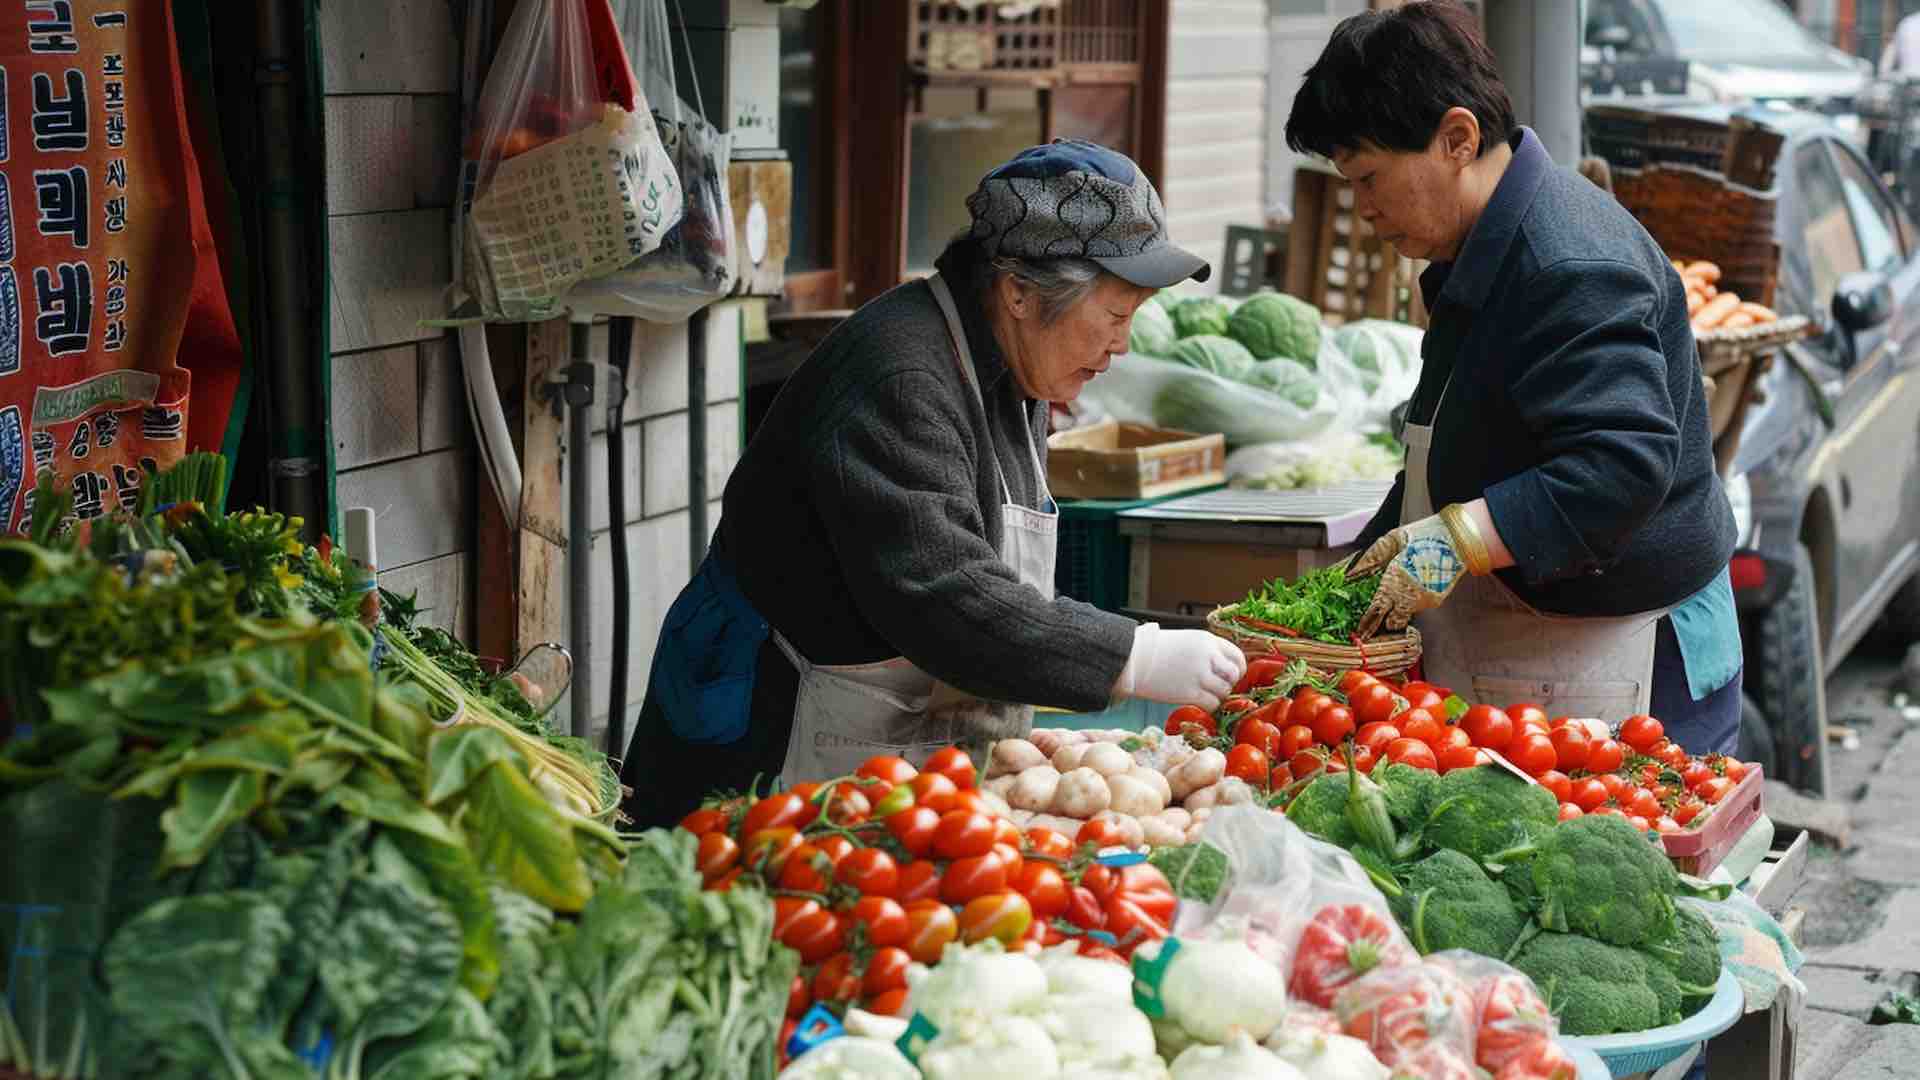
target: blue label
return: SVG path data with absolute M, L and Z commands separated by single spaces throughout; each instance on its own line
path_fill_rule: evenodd
M 793 1034 L 789 1039 L 786 1047 L 789 1059 L 796 1059 L 826 1042 L 844 1035 L 844 1030 L 837 1018 L 821 1004 L 815 1004 L 800 1019 Z
M 25 473 L 25 448 L 20 408 L 16 405 L 0 409 L 0 536 L 11 534 L 14 526 L 15 506 Z

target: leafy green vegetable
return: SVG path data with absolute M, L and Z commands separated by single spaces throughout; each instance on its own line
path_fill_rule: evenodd
M 1286 816 L 1307 832 L 1327 842 L 1343 848 L 1352 848 L 1359 839 L 1346 813 L 1350 789 L 1345 776 L 1332 773 L 1323 773 L 1309 782 L 1294 798 L 1287 808 Z
M 1392 902 L 1393 911 L 1422 955 L 1457 947 L 1500 959 L 1527 928 L 1527 917 L 1517 909 L 1504 886 L 1492 880 L 1474 859 L 1444 848 L 1402 872 L 1403 894 Z
M 1419 835 L 1426 828 L 1434 803 L 1434 792 L 1440 776 L 1435 772 L 1396 762 L 1387 762 L 1376 766 L 1371 775 L 1382 788 L 1389 814 L 1397 830 L 1403 835 Z
M 1230 876 L 1230 864 L 1225 852 L 1211 844 L 1203 841 L 1184 845 L 1155 848 L 1149 856 L 1149 862 L 1162 871 L 1178 896 L 1212 903 Z
M 1244 379 L 1254 367 L 1254 358 L 1241 344 L 1223 336 L 1204 334 L 1185 338 L 1176 343 L 1168 354 L 1167 360 L 1236 381 Z
M 1184 339 L 1200 335 L 1224 336 L 1227 332 L 1230 314 L 1229 306 L 1219 298 L 1210 296 L 1198 296 L 1179 301 L 1171 310 L 1173 324 L 1180 338 Z
M 1539 905 L 1534 916 L 1542 928 L 1585 934 L 1612 945 L 1629 946 L 1669 939 L 1675 931 L 1675 896 L 1688 895 L 1724 900 L 1725 887 L 1696 887 L 1684 881 L 1662 849 L 1620 818 L 1590 814 L 1541 831 L 1534 842 L 1494 854 L 1492 861 L 1510 865 L 1504 876 L 1518 879 L 1519 892 Z
M 1674 934 L 1668 939 L 1639 946 L 1657 964 L 1669 971 L 1680 985 L 1707 989 L 1706 993 L 1683 996 L 1682 1014 L 1690 1014 L 1706 1004 L 1718 982 L 1722 967 L 1719 936 L 1712 922 L 1691 906 L 1676 905 Z
M 1869 1021 L 1871 1024 L 1882 1025 L 1895 1023 L 1920 1024 L 1920 998 L 1900 991 L 1891 991 L 1875 1005 Z
M 1164 356 L 1170 351 L 1178 338 L 1172 319 L 1166 308 L 1156 303 L 1146 303 L 1134 312 L 1130 328 L 1128 351 L 1139 355 Z
M 1492 861 L 1501 851 L 1555 829 L 1559 804 L 1546 788 L 1526 781 L 1498 767 L 1488 765 L 1455 770 L 1440 777 L 1434 786 L 1432 810 L 1423 835 L 1429 845 L 1457 851 L 1475 860 Z
M 1679 987 L 1668 971 L 1636 951 L 1575 934 L 1543 932 L 1527 943 L 1509 963 L 1533 979 L 1558 1021 L 1563 1035 L 1588 1036 L 1641 1031 L 1679 1021 Z
M 1285 399 L 1303 410 L 1312 409 L 1319 399 L 1321 387 L 1313 372 L 1299 362 L 1283 357 L 1276 357 L 1255 362 L 1242 378 L 1250 385 L 1267 391 Z
M 411 1035 L 435 1016 L 455 988 L 461 957 L 458 925 L 442 903 L 394 878 L 363 873 L 351 883 L 341 915 L 320 955 L 317 972 L 335 1019 L 340 1048 L 329 1069 L 333 1080 L 358 1080 L 366 1050 L 380 1040 Z
M 1258 358 L 1285 357 L 1312 367 L 1317 359 L 1321 336 L 1321 313 L 1311 305 L 1288 294 L 1264 291 L 1247 299 L 1236 308 L 1228 322 L 1226 333 L 1242 343 Z
M 505 762 L 486 767 L 465 791 L 463 818 L 469 843 L 479 864 L 531 897 L 559 911 L 580 911 L 594 891 L 575 841 L 572 825 L 547 803 L 521 770 Z
M 1227 616 L 1242 616 L 1275 626 L 1287 627 L 1307 637 L 1331 643 L 1349 644 L 1361 618 L 1369 607 L 1380 582 L 1378 574 L 1347 582 L 1342 568 L 1338 565 L 1311 571 L 1292 583 L 1277 579 L 1252 590 L 1244 600 L 1226 610 Z

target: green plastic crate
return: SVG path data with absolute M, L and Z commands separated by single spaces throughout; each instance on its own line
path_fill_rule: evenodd
M 1116 612 L 1127 605 L 1131 541 L 1119 532 L 1117 517 L 1122 512 L 1215 489 L 1208 487 L 1159 498 L 1136 500 L 1059 500 L 1060 517 L 1055 587 L 1056 593 L 1089 603 L 1104 610 Z

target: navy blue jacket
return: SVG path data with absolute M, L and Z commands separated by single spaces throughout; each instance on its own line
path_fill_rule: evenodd
M 1454 263 L 1433 264 L 1420 280 L 1430 314 L 1420 381 L 1407 411 L 1409 422 L 1435 424 L 1429 479 L 1436 508 L 1485 496 L 1496 527 L 1517 563 L 1499 575 L 1522 598 L 1541 610 L 1570 615 L 1626 614 L 1674 605 L 1707 585 L 1729 563 L 1736 527 L 1713 460 L 1706 401 L 1683 285 L 1663 250 L 1614 198 L 1579 175 L 1556 167 L 1536 136 L 1524 127 L 1513 141 L 1515 155 Z M 1367 544 L 1400 522 L 1404 472 L 1359 540 Z

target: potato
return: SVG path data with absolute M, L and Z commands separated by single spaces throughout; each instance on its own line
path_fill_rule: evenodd
M 1183 803 L 1184 808 L 1195 813 L 1205 810 L 1210 810 L 1219 804 L 1223 782 L 1216 783 L 1189 793 Z
M 1249 804 L 1255 802 L 1255 793 L 1253 787 L 1238 777 L 1227 777 L 1216 785 L 1219 792 L 1217 802 L 1219 806 Z
M 1057 750 L 1050 760 L 1053 767 L 1063 775 L 1081 766 L 1084 757 L 1090 748 L 1086 743 L 1068 743 Z
M 1034 812 L 1046 812 L 1052 807 L 1062 775 L 1050 765 L 1040 764 L 1031 767 L 1018 774 L 1007 797 L 1010 806 Z
M 1024 830 L 1029 827 L 1036 814 L 1032 811 L 1014 808 L 1009 816 L 1010 820 L 1018 827 Z
M 1151 846 L 1177 846 L 1186 842 L 1186 830 L 1172 825 L 1161 815 L 1155 815 L 1140 820 L 1144 842 Z
M 1025 828 L 1046 828 L 1062 835 L 1070 841 L 1074 839 L 1085 822 L 1081 819 L 1050 813 L 1039 813 L 1033 815 Z
M 987 804 L 989 812 L 999 817 L 1006 818 L 1011 818 L 1012 809 L 1005 799 L 995 793 L 987 791 L 981 791 L 981 800 Z
M 1065 737 L 1068 733 L 1064 729 L 1052 728 L 1036 729 L 1029 735 L 1030 742 L 1049 760 L 1060 747 L 1067 744 Z
M 1123 832 L 1125 847 L 1139 847 L 1145 843 L 1143 826 L 1139 820 L 1131 815 L 1110 810 L 1106 810 L 1095 816 L 1095 820 L 1108 820 L 1116 824 Z
M 1209 748 L 1195 754 L 1183 762 L 1168 774 L 1171 798 L 1184 804 L 1192 793 L 1218 782 L 1224 774 L 1226 763 L 1226 755 L 1216 748 Z
M 1148 766 L 1136 764 L 1126 775 L 1137 779 L 1153 788 L 1158 794 L 1163 807 L 1172 801 L 1171 787 L 1165 775 L 1159 771 Z
M 1201 808 L 1190 811 L 1192 821 L 1196 824 L 1204 823 L 1210 816 L 1212 812 L 1211 808 Z
M 1091 768 L 1104 777 L 1111 777 L 1127 773 L 1135 764 L 1130 754 L 1112 742 L 1100 742 L 1090 746 L 1080 761 L 1082 766 Z
M 1185 843 L 1197 843 L 1203 838 L 1203 825 L 1197 822 L 1189 827 L 1185 835 Z
M 1008 798 L 1010 793 L 1018 777 L 1009 774 L 995 777 L 982 782 L 980 786 L 983 791 L 991 792 L 1003 798 Z
M 1166 807 L 1158 791 L 1130 774 L 1119 774 L 1106 777 L 1111 796 L 1109 806 L 1112 811 L 1136 817 L 1145 817 L 1157 814 Z
M 1047 763 L 1049 757 L 1041 751 L 1036 744 L 1025 739 L 1001 739 L 993 744 L 986 775 L 990 779 L 1004 775 L 1020 773 L 1029 768 Z
M 1061 776 L 1051 807 L 1053 813 L 1071 817 L 1090 818 L 1107 809 L 1110 804 L 1111 792 L 1106 779 L 1094 769 L 1083 766 L 1066 772 Z

